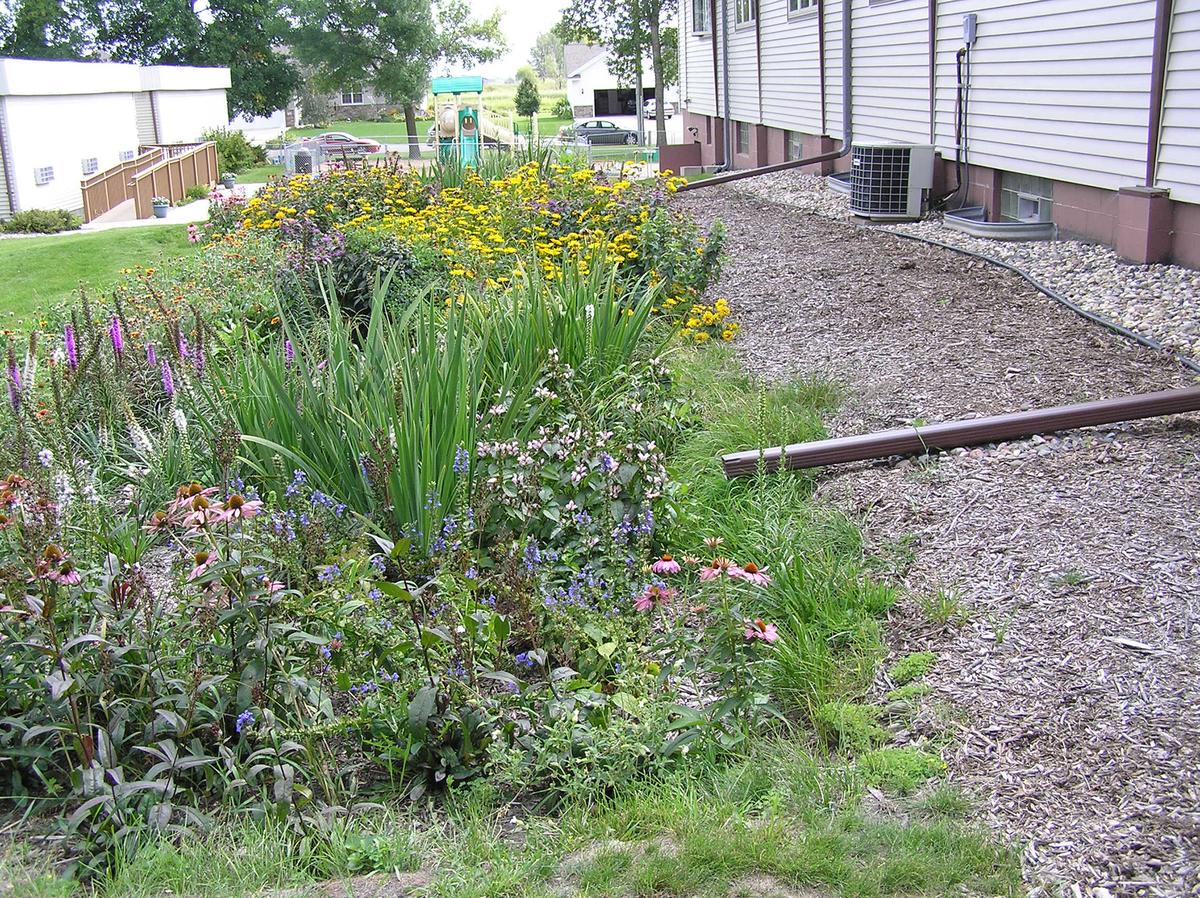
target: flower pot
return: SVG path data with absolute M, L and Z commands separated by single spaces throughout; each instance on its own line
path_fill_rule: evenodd
M 160 205 L 153 205 L 153 211 L 154 217 L 162 219 L 166 218 L 169 210 L 169 206 L 164 204 Z
M 226 174 L 221 178 L 221 182 L 224 187 L 229 190 L 233 189 L 236 183 L 236 176 L 233 174 Z

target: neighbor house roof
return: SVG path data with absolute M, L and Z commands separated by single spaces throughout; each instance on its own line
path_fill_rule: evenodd
M 607 52 L 604 47 L 579 43 L 567 43 L 564 48 L 564 57 L 566 74 L 569 78 L 586 65 Z

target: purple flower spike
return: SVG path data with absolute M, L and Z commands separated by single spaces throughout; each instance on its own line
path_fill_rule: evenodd
M 163 387 L 165 392 L 168 397 L 173 397 L 175 393 L 175 386 L 171 369 L 168 361 L 164 359 L 161 364 L 162 380 Z
M 294 361 L 295 352 L 293 344 L 291 340 L 287 339 L 284 344 L 285 361 L 290 368 Z
M 74 326 L 70 322 L 64 326 L 64 342 L 67 359 L 70 369 L 74 372 L 78 367 L 78 353 Z
M 203 348 L 198 346 L 195 354 L 194 365 L 197 376 L 197 378 L 202 379 L 204 374 L 205 364 L 205 358 Z
M 147 362 L 150 367 L 157 367 L 157 356 L 155 347 L 153 343 L 148 343 L 146 346 L 146 352 Z
M 22 383 L 19 369 L 15 363 L 10 361 L 8 368 L 8 388 L 10 403 L 14 412 L 19 410 L 21 403 Z
M 114 352 L 118 357 L 122 355 L 124 347 L 123 342 L 123 334 L 120 319 L 114 315 L 110 327 L 110 336 Z

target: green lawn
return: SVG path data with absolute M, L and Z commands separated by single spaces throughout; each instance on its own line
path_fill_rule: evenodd
M 290 139 L 313 136 L 330 131 L 341 131 L 357 137 L 369 138 L 386 143 L 404 143 L 407 139 L 407 132 L 404 122 L 334 121 L 326 127 L 306 127 L 289 129 L 287 136 Z M 556 136 L 561 127 L 572 123 L 571 119 L 556 118 L 546 113 L 539 113 L 538 119 L 540 136 Z M 429 127 L 434 123 L 429 119 L 419 119 L 417 123 L 417 133 L 422 145 L 426 138 Z M 528 120 L 519 116 L 515 118 L 518 133 L 527 134 L 529 129 Z M 507 115 L 501 115 L 499 124 L 507 128 Z
M 270 164 L 251 168 L 237 174 L 237 182 L 240 184 L 248 184 L 265 183 L 269 178 L 282 175 L 284 170 L 282 165 L 268 165 Z
M 164 225 L 114 229 L 100 232 L 32 238 L 0 239 L 0 329 L 17 327 L 48 313 L 56 302 L 74 293 L 81 281 L 93 289 L 104 290 L 118 279 L 121 269 L 138 264 L 153 265 L 165 259 L 180 257 L 195 251 L 195 247 L 187 242 L 185 225 Z

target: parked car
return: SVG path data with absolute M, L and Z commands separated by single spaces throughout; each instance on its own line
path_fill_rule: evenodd
M 620 128 L 612 122 L 604 120 L 595 119 L 578 123 L 571 127 L 564 129 L 563 137 L 569 140 L 595 145 L 606 145 L 617 144 L 636 145 L 640 142 L 636 131 Z
M 644 113 L 647 118 L 655 118 L 657 109 L 657 103 L 656 99 L 652 98 L 646 100 L 644 104 Z M 673 114 L 673 107 L 671 103 L 666 103 L 664 106 L 664 119 L 670 119 Z
M 382 152 L 383 148 L 381 144 L 376 141 L 366 138 L 359 138 L 344 132 L 327 132 L 310 139 L 315 143 L 319 144 L 325 151 L 335 157 L 343 152 L 347 154 L 370 154 Z

